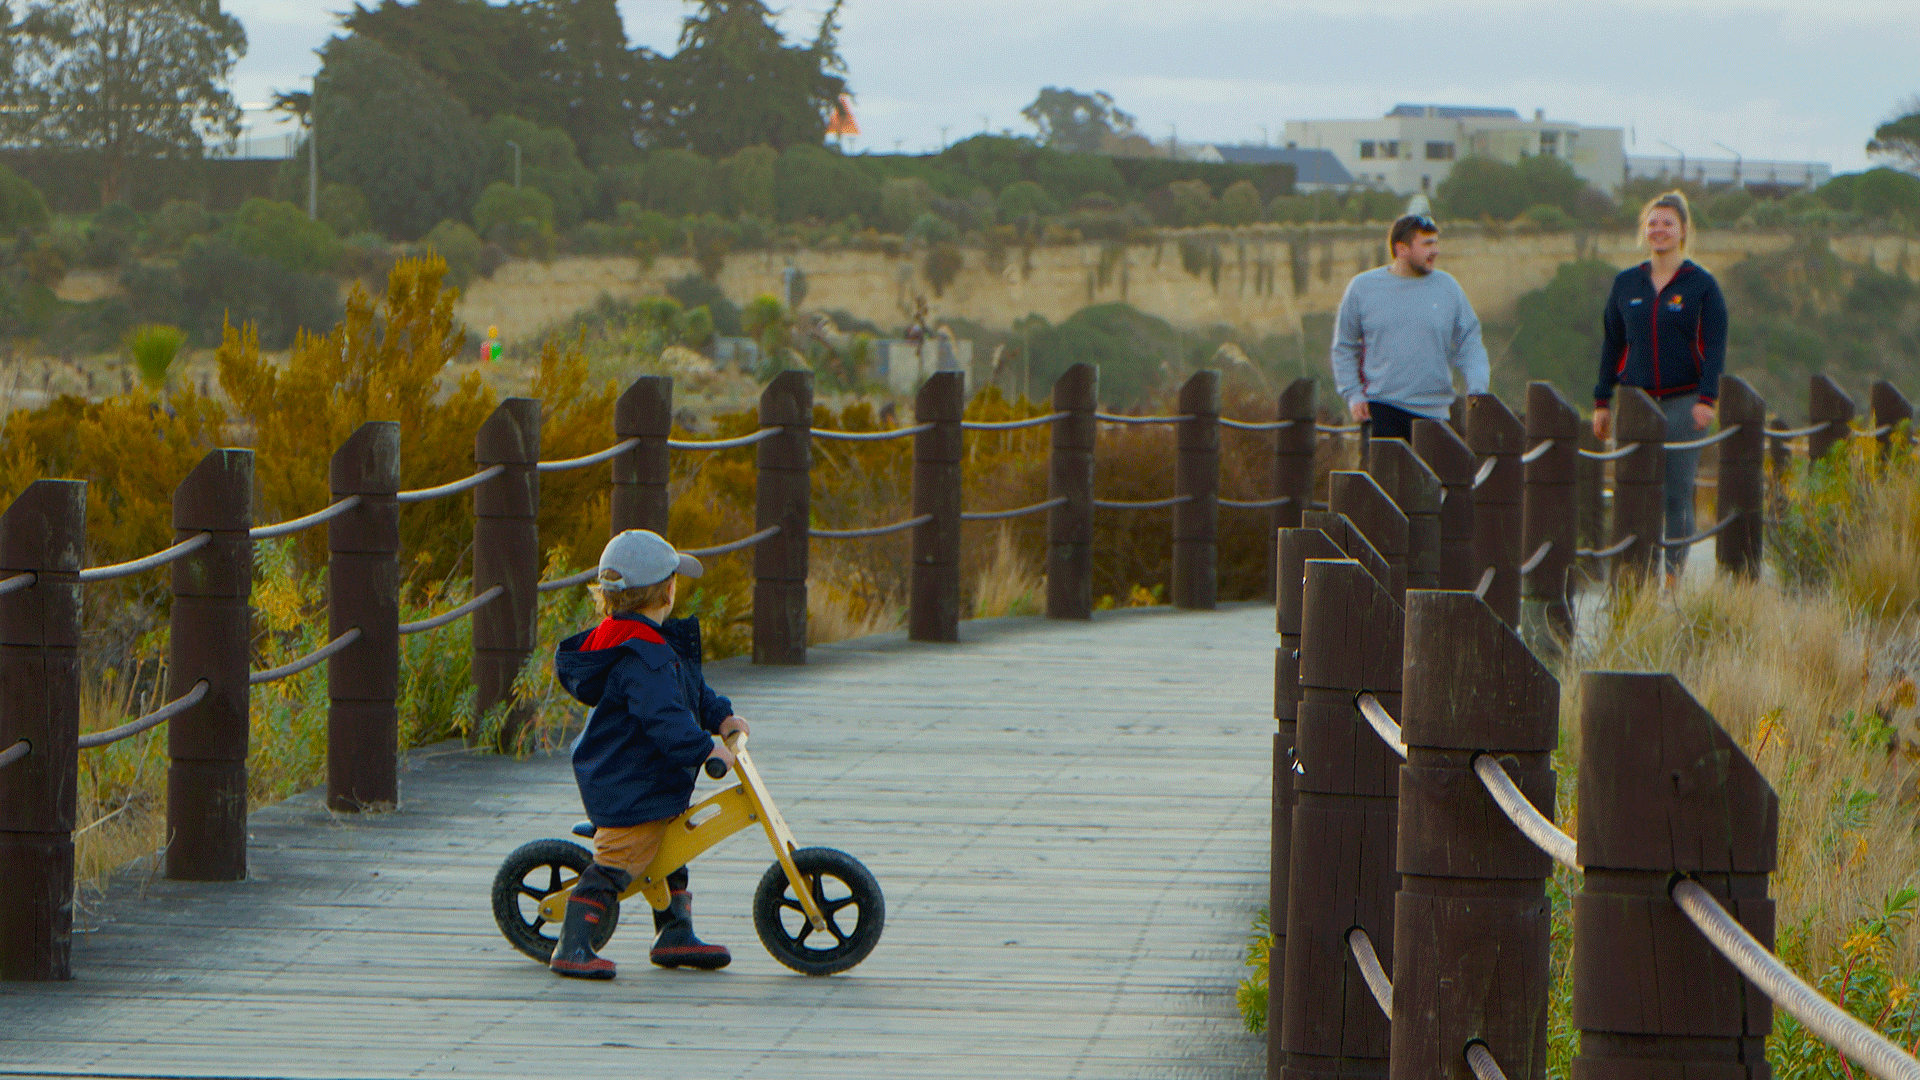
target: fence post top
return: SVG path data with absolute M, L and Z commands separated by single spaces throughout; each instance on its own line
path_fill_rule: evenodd
M 1371 439 L 1368 444 L 1367 471 L 1400 509 L 1407 514 L 1434 514 L 1440 511 L 1444 490 L 1438 474 L 1412 450 L 1406 441 L 1398 439 Z
M 393 421 L 367 421 L 355 430 L 333 455 L 330 462 L 330 487 L 334 494 L 391 495 L 400 488 L 400 423 Z
M 1466 420 L 1467 444 L 1476 455 L 1522 453 L 1525 449 L 1525 427 L 1498 396 L 1489 393 L 1471 395 L 1468 399 Z
M 1312 419 L 1314 415 L 1315 391 L 1315 379 L 1300 377 L 1291 381 L 1279 394 L 1276 419 Z
M 957 422 L 963 419 L 965 400 L 965 375 L 958 371 L 939 371 L 931 374 L 916 393 L 914 418 L 916 422 Z
M 1450 479 L 1457 484 L 1470 480 L 1476 465 L 1473 452 L 1447 422 L 1420 418 L 1413 423 L 1413 444 L 1416 452 L 1445 483 Z
M 617 399 L 614 411 L 614 431 L 618 438 L 649 437 L 665 438 L 671 435 L 673 380 L 667 375 L 643 375 L 636 377 Z
M 511 397 L 502 400 L 482 423 L 475 434 L 475 461 L 481 464 L 526 464 L 538 461 L 541 423 L 541 403 L 537 398 Z
M 1384 585 L 1368 569 L 1352 559 L 1307 559 L 1304 563 L 1302 641 L 1321 643 L 1321 647 L 1302 647 L 1299 678 L 1303 686 L 1365 689 L 1377 693 L 1401 692 L 1403 624 L 1402 610 Z M 1326 620 L 1337 620 L 1335 627 L 1325 625 Z M 1338 647 L 1323 647 L 1334 641 Z
M 810 428 L 813 422 L 814 381 L 812 372 L 798 369 L 779 372 L 762 392 L 759 405 L 759 418 L 762 426 L 782 426 L 792 428 Z M 796 433 L 804 436 L 806 431 Z
M 1204 368 L 1194 372 L 1182 385 L 1178 393 L 1179 412 L 1197 417 L 1218 416 L 1220 411 L 1219 397 L 1220 374 L 1216 369 Z
M 83 480 L 43 479 L 32 482 L 0 515 L 0 567 L 16 570 L 36 569 L 77 573 L 85 564 L 85 518 L 88 484 Z
M 1871 399 L 1875 426 L 1913 417 L 1913 408 L 1909 401 L 1894 384 L 1886 380 L 1878 380 L 1871 387 Z
M 1053 389 L 1057 409 L 1063 397 L 1070 397 L 1077 401 L 1084 394 L 1087 400 L 1097 402 L 1099 374 L 1097 365 L 1085 362 L 1076 362 L 1070 366 L 1054 380 Z
M 1356 562 L 1375 578 L 1383 589 L 1391 588 L 1392 574 L 1387 560 L 1362 531 L 1345 514 L 1333 511 L 1305 511 L 1302 516 L 1303 527 L 1320 531 L 1343 552 L 1345 558 Z
M 1813 421 L 1832 420 L 1851 421 L 1856 414 L 1855 402 L 1830 377 L 1823 373 L 1810 376 L 1808 409 L 1810 417 Z
M 254 469 L 254 452 L 248 449 L 220 448 L 209 451 L 175 489 L 172 504 L 172 524 L 175 529 L 201 529 L 246 530 L 252 527 L 252 481 Z
M 1403 738 L 1409 745 L 1493 752 L 1550 752 L 1558 746 L 1559 683 L 1520 638 L 1483 600 L 1466 591 L 1410 590 L 1406 594 L 1406 649 L 1403 672 Z
M 1663 673 L 1590 672 L 1582 674 L 1577 838 L 1581 865 L 1591 868 L 1656 871 L 1762 873 L 1775 870 L 1779 805 L 1775 793 L 1738 745 L 1672 674 Z
M 1639 387 L 1618 387 L 1615 404 L 1615 439 L 1622 444 L 1631 442 L 1664 443 L 1666 426 L 1664 414 L 1652 397 Z
M 1722 376 L 1718 408 L 1723 426 L 1732 423 L 1752 424 L 1756 427 L 1763 423 L 1766 416 L 1766 403 L 1747 381 L 1737 375 L 1727 374 Z
M 1548 382 L 1535 380 L 1528 384 L 1525 429 L 1530 440 L 1576 438 L 1582 426 L 1580 413 L 1564 399 L 1556 387 Z
M 1407 516 L 1370 474 L 1358 471 L 1336 470 L 1328 476 L 1331 512 L 1345 515 L 1349 522 L 1370 542 L 1385 555 L 1405 555 L 1407 548 L 1409 522 Z

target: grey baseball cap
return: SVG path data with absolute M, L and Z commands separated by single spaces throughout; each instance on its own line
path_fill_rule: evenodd
M 676 573 L 687 578 L 700 578 L 704 568 L 693 556 L 678 552 L 662 537 L 650 530 L 628 530 L 615 535 L 603 550 L 599 563 L 598 583 L 606 588 L 623 589 L 649 586 L 663 581 Z

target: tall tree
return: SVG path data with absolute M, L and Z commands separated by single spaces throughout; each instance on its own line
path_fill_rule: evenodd
M 710 157 L 724 157 L 749 146 L 766 145 L 777 149 L 823 143 L 828 115 L 846 90 L 845 65 L 837 50 L 838 17 L 843 0 L 832 0 L 812 44 L 788 46 L 763 0 L 701 0 L 699 9 L 685 20 L 675 56 L 660 65 L 659 108 L 651 132 L 657 144 L 689 148 Z
M 1135 117 L 1119 109 L 1110 95 L 1100 90 L 1087 95 L 1068 88 L 1044 87 L 1031 104 L 1022 110 L 1022 115 L 1038 129 L 1041 142 L 1050 147 L 1064 151 L 1093 153 L 1105 150 L 1110 140 L 1121 139 L 1134 135 Z
M 17 50 L 13 98 L 14 138 L 25 145 L 92 151 L 102 159 L 101 201 L 104 206 L 125 195 L 129 166 L 140 159 L 161 157 L 200 158 L 207 139 L 238 137 L 240 112 L 225 84 L 234 65 L 246 53 L 246 35 L 238 19 L 222 11 L 219 0 L 37 0 L 9 35 Z
M 1908 99 L 1900 107 L 1902 115 L 1879 126 L 1866 147 L 1869 154 L 1885 159 L 1896 167 L 1911 172 L 1920 172 L 1920 94 Z

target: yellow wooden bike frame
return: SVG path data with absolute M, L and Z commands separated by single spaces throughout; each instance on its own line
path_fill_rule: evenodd
M 746 751 L 747 733 L 737 731 L 727 744 L 734 754 L 739 782 L 693 805 L 672 820 L 654 858 L 620 896 L 623 900 L 637 893 L 645 897 L 654 910 L 667 910 L 670 898 L 666 877 L 721 841 L 757 823 L 762 826 L 808 920 L 817 932 L 828 933 L 825 918 L 792 859 L 798 847 Z M 563 923 L 572 883 L 542 899 L 538 915 L 550 923 Z

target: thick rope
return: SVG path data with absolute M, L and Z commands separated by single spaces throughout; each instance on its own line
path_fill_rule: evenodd
M 465 603 L 438 616 L 415 622 L 407 622 L 399 624 L 398 631 L 401 636 L 433 630 L 449 624 L 489 603 L 506 592 L 505 586 L 497 584 Z
M 1392 985 L 1367 934 L 1360 927 L 1355 927 L 1347 934 L 1347 940 L 1364 979 L 1376 1002 L 1388 1020 L 1392 1020 Z
M 359 640 L 362 635 L 360 628 L 354 626 L 337 638 L 304 657 L 278 667 L 249 673 L 249 685 L 259 685 L 272 682 L 299 673 L 315 666 Z
M 537 472 L 556 472 L 586 467 L 608 461 L 638 446 L 642 440 L 636 437 L 628 439 L 606 450 L 578 458 L 538 462 L 535 467 Z
M 1408 746 L 1403 740 L 1402 729 L 1372 693 L 1362 693 L 1356 697 L 1356 704 L 1359 710 L 1378 736 L 1403 760 L 1408 757 Z
M 78 580 L 83 583 L 113 579 L 132 575 L 168 564 L 193 552 L 211 542 L 213 534 L 203 532 L 154 554 L 133 561 L 79 570 Z
M 357 494 L 348 496 L 316 512 L 273 525 L 257 527 L 249 530 L 249 539 L 253 541 L 272 539 L 302 531 L 307 528 L 326 522 L 360 505 L 363 501 L 363 496 Z
M 783 427 L 774 426 L 763 428 L 748 435 L 727 439 L 707 441 L 694 441 L 668 440 L 669 448 L 675 450 L 702 452 L 716 451 L 752 445 L 783 432 Z
M 866 432 L 843 431 L 812 428 L 811 433 L 813 437 L 832 440 L 851 441 L 882 441 L 900 438 L 931 430 L 936 426 L 932 423 L 922 423 L 903 428 L 880 431 Z
M 1495 802 L 1525 837 L 1556 861 L 1576 870 L 1581 869 L 1577 859 L 1577 843 L 1558 828 L 1526 799 L 1498 759 L 1488 754 L 1481 754 L 1474 759 L 1473 768 Z
M 460 493 L 493 479 L 507 471 L 504 464 L 496 464 L 468 477 L 435 487 L 397 492 L 395 498 L 398 503 L 409 504 L 428 501 Z
M 963 421 L 961 425 L 963 430 L 974 431 L 1002 431 L 1022 429 L 1051 423 L 1071 416 L 1071 412 L 1055 412 L 1049 414 L 1025 419 L 995 422 L 973 421 Z
M 961 521 L 974 522 L 1012 519 L 1046 510 L 1065 504 L 1069 501 L 1066 497 L 1060 496 L 1027 506 L 1010 510 L 987 512 L 962 512 Z
M 92 749 L 112 744 L 157 726 L 191 708 L 205 698 L 210 690 L 210 682 L 201 678 L 186 694 L 140 718 L 109 730 L 80 736 L 78 742 L 79 749 Z
M 816 539 L 859 539 L 883 536 L 913 528 L 933 520 L 934 514 L 923 514 L 901 522 L 866 529 L 838 530 L 809 529 L 809 537 Z

